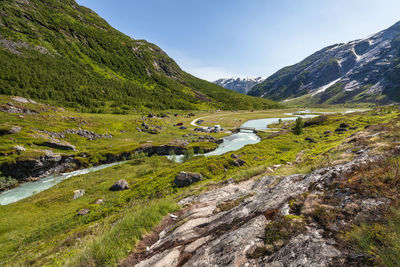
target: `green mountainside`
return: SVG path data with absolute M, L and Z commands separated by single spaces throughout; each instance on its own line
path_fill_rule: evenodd
M 59 104 L 87 112 L 109 112 L 124 113 L 131 110 L 138 111 L 150 109 L 205 109 L 210 108 L 233 109 L 264 109 L 278 106 L 275 102 L 242 95 L 197 78 L 183 71 L 168 55 L 155 45 L 143 40 L 136 40 L 117 31 L 91 10 L 78 4 L 72 0 L 1 0 L 0 5 L 0 63 L 2 67 L 0 73 L 0 94 L 24 96 L 55 104 Z

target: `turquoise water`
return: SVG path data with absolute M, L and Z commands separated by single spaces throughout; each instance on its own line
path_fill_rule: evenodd
M 220 155 L 224 154 L 228 152 L 232 152 L 240 149 L 247 145 L 255 144 L 261 141 L 261 140 L 256 134 L 251 131 L 242 130 L 239 132 L 223 138 L 224 142 L 220 144 L 218 148 L 211 152 L 203 154 L 205 156 L 211 156 Z M 286 114 L 294 117 L 278 118 L 280 117 L 274 118 L 261 119 L 253 120 L 249 120 L 240 127 L 247 127 L 254 128 L 257 130 L 273 130 L 267 125 L 278 123 L 280 119 L 283 121 L 291 121 L 295 120 L 299 117 L 306 118 L 304 119 L 311 118 L 318 116 L 313 114 L 303 114 L 299 115 L 291 114 Z M 184 156 L 182 155 L 176 155 L 174 156 L 167 156 L 169 159 L 182 164 Z
M 120 164 L 124 163 L 126 162 L 115 162 L 117 163 L 105 164 L 94 167 L 89 168 L 75 171 L 63 174 L 56 175 L 52 175 L 39 179 L 38 181 L 22 183 L 21 185 L 17 187 L 4 192 L 0 194 L 0 205 L 7 205 L 18 201 L 36 194 L 52 187 L 64 180 L 65 180 L 74 176 L 95 172 L 100 170 Z
M 116 163 L 106 164 L 95 167 L 79 170 L 73 172 L 57 175 L 53 175 L 45 177 L 37 181 L 33 182 L 22 183 L 21 185 L 13 189 L 4 192 L 0 194 L 0 205 L 7 205 L 36 194 L 50 188 L 64 180 L 74 176 L 93 172 L 124 163 L 125 162 L 118 162 Z M 259 137 L 254 133 L 246 130 L 242 130 L 239 132 L 223 138 L 224 142 L 220 144 L 216 150 L 204 154 L 204 156 L 211 156 L 220 155 L 238 150 L 247 145 L 255 144 L 261 141 Z M 312 118 L 319 115 L 309 114 L 305 111 L 294 114 L 284 114 L 293 116 L 294 117 L 280 118 L 272 118 L 252 120 L 248 121 L 241 126 L 244 127 L 251 127 L 257 130 L 271 130 L 267 125 L 278 123 L 280 119 L 283 121 L 289 121 L 294 120 L 298 117 L 307 118 Z M 183 160 L 183 155 L 178 155 L 176 156 L 166 156 L 170 159 L 176 162 L 181 163 Z M 344 112 L 347 113 L 354 112 L 357 110 L 351 110 Z

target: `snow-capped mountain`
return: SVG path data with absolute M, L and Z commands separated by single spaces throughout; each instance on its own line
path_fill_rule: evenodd
M 221 86 L 235 91 L 240 93 L 247 94 L 249 90 L 253 88 L 256 85 L 264 81 L 266 79 L 262 77 L 247 77 L 245 78 L 222 78 L 217 80 L 212 83 L 214 83 Z
M 294 98 L 308 102 L 319 103 L 372 102 L 379 103 L 400 102 L 400 21 L 389 28 L 366 38 L 345 43 L 337 44 L 327 47 L 313 54 L 297 64 L 283 68 L 256 86 L 247 94 L 264 97 L 276 100 L 289 100 Z

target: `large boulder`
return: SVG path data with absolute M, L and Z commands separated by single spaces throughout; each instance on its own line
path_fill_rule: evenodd
M 83 196 L 84 194 L 85 196 L 85 190 L 83 189 L 77 189 L 79 190 L 75 190 L 74 193 L 73 200 L 74 200 Z
M 174 183 L 179 187 L 183 187 L 188 186 L 194 183 L 202 180 L 202 176 L 200 173 L 186 172 L 180 172 L 175 178 Z
M 124 180 L 122 179 L 120 180 L 115 183 L 110 188 L 111 191 L 121 191 L 129 189 L 129 184 Z
M 239 159 L 236 159 L 232 161 L 232 165 L 237 166 L 235 167 L 240 167 L 244 165 L 245 163 L 246 165 L 246 161 L 242 159 L 238 158 Z

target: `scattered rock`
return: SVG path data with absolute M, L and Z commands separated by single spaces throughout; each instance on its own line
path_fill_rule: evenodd
M 332 238 L 324 234 L 329 230 L 322 229 L 318 223 L 297 218 L 301 210 L 306 218 L 313 212 L 316 206 L 326 209 L 328 214 L 335 210 L 333 206 L 321 205 L 324 198 L 316 193 L 306 193 L 313 188 L 319 188 L 326 189 L 330 187 L 335 178 L 347 174 L 349 170 L 364 166 L 380 157 L 363 154 L 350 162 L 316 170 L 307 174 L 297 174 L 284 177 L 264 176 L 256 180 L 251 180 L 239 183 L 222 183 L 217 187 L 198 196 L 191 196 L 182 200 L 178 204 L 186 207 L 179 216 L 174 224 L 164 229 L 152 245 L 148 245 L 149 249 L 138 258 L 129 258 L 120 266 L 153 266 L 167 262 L 171 262 L 171 266 L 320 266 L 329 266 L 335 258 L 346 258 L 348 252 L 340 248 Z M 300 232 L 292 231 L 287 226 L 282 227 L 277 224 L 280 236 L 266 234 L 266 226 L 277 219 L 271 216 L 267 218 L 266 211 L 274 211 L 277 215 L 284 206 L 286 211 L 280 215 L 289 218 L 288 225 L 305 224 Z M 239 203 L 227 211 L 214 212 L 220 204 L 228 202 L 237 202 Z M 364 208 L 379 207 L 385 200 L 364 200 Z M 294 211 L 288 209 L 294 204 L 289 201 L 299 198 L 300 207 Z M 336 231 L 340 228 L 336 224 L 326 225 Z M 273 225 L 270 230 L 275 230 Z
M 245 163 L 246 165 L 246 161 L 242 159 L 238 158 L 240 159 L 236 159 L 232 161 L 232 164 L 237 167 L 240 167 L 244 165 Z
M 22 146 L 18 145 L 17 145 L 13 147 L 15 148 L 14 149 L 18 152 L 23 152 L 27 150 Z
M 149 125 L 144 122 L 140 125 L 145 129 L 148 130 L 150 128 Z
M 349 125 L 345 123 L 341 123 L 339 127 L 342 128 L 348 128 L 349 126 Z
M 85 195 L 85 190 L 83 189 L 77 189 L 79 190 L 75 190 L 74 193 L 73 200 L 74 200 L 81 197 Z
M 79 216 L 83 216 L 89 213 L 90 211 L 90 209 L 83 209 L 79 211 L 78 211 L 77 215 Z
M 234 159 L 238 159 L 240 157 L 236 154 L 232 153 L 230 157 Z
M 12 128 L 11 126 L 10 133 L 12 134 L 19 133 L 22 129 L 22 127 L 17 126 L 13 126 Z
M 152 128 L 146 131 L 151 134 L 158 134 L 161 132 L 156 129 Z
M 202 176 L 200 173 L 188 172 L 180 172 L 175 178 L 174 183 L 179 187 L 185 187 L 190 185 L 194 183 L 202 180 Z
M 23 107 L 18 107 L 14 105 L 10 106 L 11 105 L 0 105 L 0 111 L 3 112 L 15 114 L 23 113 L 24 114 L 36 114 L 37 112 L 33 110 Z
M 189 142 L 186 140 L 176 139 L 172 141 L 169 144 L 169 145 L 174 146 L 187 147 L 185 146 L 189 145 Z
M 99 199 L 97 200 L 96 200 L 95 204 L 100 205 L 104 203 L 104 200 L 103 199 Z
M 41 130 L 36 128 L 33 129 L 37 131 L 48 135 L 53 138 L 63 138 L 67 137 L 64 135 L 69 134 L 75 134 L 85 138 L 88 140 L 94 140 L 104 138 L 111 138 L 114 136 L 113 135 L 108 133 L 104 134 L 98 134 L 94 132 L 86 130 L 80 129 L 67 129 L 61 132 L 53 132 L 45 130 Z
M 111 189 L 109 190 L 114 191 L 121 191 L 129 189 L 129 185 L 125 180 L 122 179 L 118 181 L 117 182 L 109 188 Z
M 333 132 L 330 131 L 326 131 L 325 130 L 324 135 L 329 135 Z
M 304 127 L 308 127 L 314 125 L 319 125 L 326 121 L 327 117 L 326 115 L 320 115 L 320 116 L 310 119 L 304 122 Z
M 312 138 L 308 137 L 304 139 L 306 140 L 304 141 L 308 141 L 310 143 L 318 143 Z
M 0 136 L 12 134 L 19 133 L 22 129 L 22 127 L 16 126 L 12 126 L 11 128 L 7 129 L 0 129 Z
M 283 165 L 279 164 L 275 164 L 277 165 L 273 165 L 272 167 L 274 170 L 278 169 Z
M 336 131 L 334 132 L 338 133 L 342 133 L 348 130 L 344 128 L 338 128 L 334 130 Z

